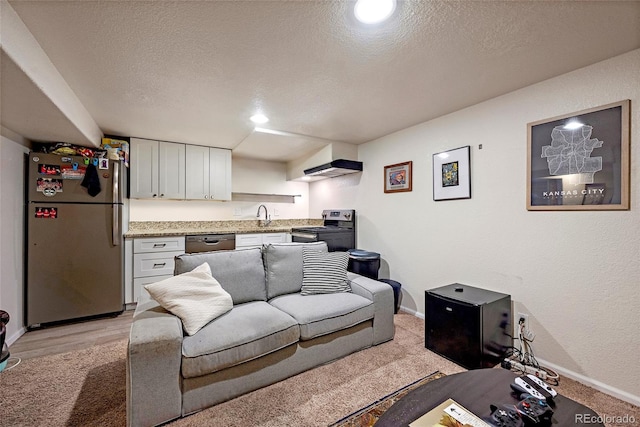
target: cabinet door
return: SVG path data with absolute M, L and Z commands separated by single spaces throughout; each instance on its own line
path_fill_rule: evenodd
M 158 196 L 158 173 L 159 145 L 158 141 L 131 138 L 130 145 L 130 172 L 131 180 L 130 184 L 131 198 L 154 198 Z
M 187 145 L 186 150 L 186 199 L 209 199 L 210 191 L 209 187 L 210 175 L 210 148 L 201 146 Z
M 267 233 L 262 236 L 262 243 L 266 245 L 270 243 L 284 243 L 287 241 L 287 237 L 286 233 Z
M 163 275 L 173 275 L 175 264 L 175 257 L 184 253 L 184 251 L 177 251 L 173 252 L 142 253 L 134 254 L 133 259 L 133 267 L 134 279 L 142 277 L 158 276 Z
M 231 200 L 231 151 L 226 149 L 210 148 L 210 198 L 217 200 Z
M 185 247 L 185 236 L 166 236 L 168 237 L 138 238 L 133 240 L 133 253 L 147 253 L 156 252 L 179 251 L 184 251 Z
M 159 142 L 159 165 L 158 169 L 159 181 L 158 187 L 159 191 L 159 197 L 169 199 L 185 199 L 185 145 L 179 143 Z
M 138 302 L 142 294 L 149 294 L 143 286 L 147 284 L 158 282 L 165 279 L 173 277 L 172 275 L 163 275 L 161 276 L 155 276 L 138 278 L 134 279 L 133 284 L 133 302 Z
M 236 234 L 236 248 L 259 247 L 263 244 L 262 238 L 262 234 Z

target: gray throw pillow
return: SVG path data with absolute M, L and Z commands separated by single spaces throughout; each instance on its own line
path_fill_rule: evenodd
M 286 243 L 270 244 L 263 247 L 264 266 L 266 270 L 267 296 L 269 300 L 280 295 L 300 292 L 303 278 L 303 269 L 302 248 L 305 247 L 322 252 L 328 252 L 328 250 L 326 242 L 315 242 L 311 243 Z
M 302 248 L 303 262 L 303 279 L 301 291 L 301 295 L 325 294 L 329 293 L 350 292 L 351 288 L 347 276 L 347 268 L 349 257 L 347 252 L 321 252 L 306 248 Z

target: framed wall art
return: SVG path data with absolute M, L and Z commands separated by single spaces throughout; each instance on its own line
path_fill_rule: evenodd
M 405 192 L 412 191 L 412 161 L 390 165 L 384 167 L 384 193 Z
M 629 161 L 630 139 L 630 100 L 619 102 L 535 122 L 528 124 L 527 197 L 527 210 L 629 210 L 629 182 L 630 166 Z
M 466 146 L 439 153 L 433 154 L 433 199 L 436 201 L 446 200 L 465 199 L 471 198 L 470 156 L 470 146 Z

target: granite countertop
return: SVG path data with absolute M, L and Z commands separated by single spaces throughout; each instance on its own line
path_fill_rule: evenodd
M 175 236 L 198 234 L 216 234 L 233 233 L 238 234 L 280 232 L 291 232 L 292 227 L 315 226 L 319 226 L 323 225 L 323 220 L 319 219 L 289 219 L 287 220 L 274 220 L 267 226 L 262 226 L 264 221 L 254 220 L 205 221 L 134 221 L 129 223 L 129 229 L 123 237 L 128 238 Z

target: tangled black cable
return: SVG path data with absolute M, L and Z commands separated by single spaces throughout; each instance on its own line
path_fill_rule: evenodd
M 525 367 L 532 367 L 537 370 L 544 372 L 546 378 L 541 378 L 546 382 L 557 386 L 559 382 L 559 375 L 553 370 L 547 367 L 540 365 L 535 357 L 531 344 L 535 338 L 526 338 L 530 334 L 525 333 L 525 324 L 521 321 L 519 324 L 519 334 L 518 332 L 519 347 L 512 346 L 507 350 L 506 357 L 510 360 L 519 362 L 519 364 Z M 526 374 L 530 373 L 512 363 L 510 369 L 515 372 Z

